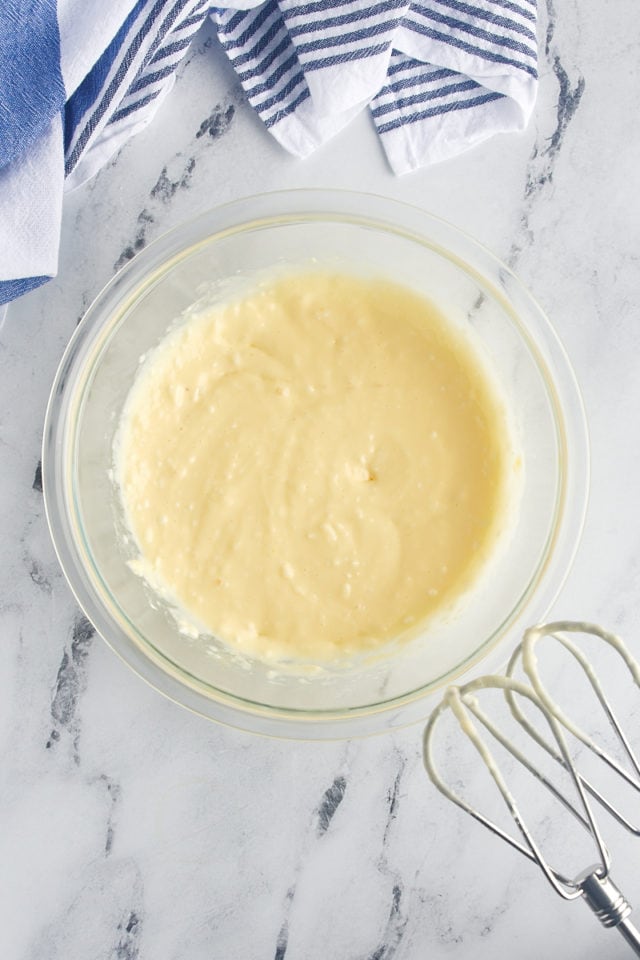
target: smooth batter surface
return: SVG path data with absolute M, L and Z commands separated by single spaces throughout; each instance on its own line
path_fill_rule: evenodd
M 491 552 L 504 517 L 507 482 L 513 459 L 503 412 L 487 377 L 470 347 L 425 300 L 391 283 L 323 273 L 292 274 L 261 283 L 245 296 L 194 318 L 168 336 L 146 360 L 127 401 L 116 445 L 116 473 L 128 522 L 142 554 L 136 568 L 197 623 L 233 647 L 258 656 L 329 659 L 377 647 L 457 599 Z

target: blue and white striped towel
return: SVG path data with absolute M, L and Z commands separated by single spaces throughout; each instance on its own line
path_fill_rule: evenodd
M 336 133 L 362 109 L 369 107 L 393 171 L 400 174 L 453 156 L 499 132 L 523 130 L 532 112 L 537 88 L 536 0 L 377 0 L 232 0 L 212 5 L 206 0 L 40 0 L 0 6 L 0 303 L 7 302 L 56 274 L 63 190 L 89 179 L 131 135 L 146 126 L 173 85 L 176 68 L 206 17 L 210 17 L 249 100 L 272 134 L 288 151 L 303 157 Z

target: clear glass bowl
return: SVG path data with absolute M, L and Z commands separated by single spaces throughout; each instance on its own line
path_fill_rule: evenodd
M 421 719 L 429 712 L 433 692 L 483 661 L 495 666 L 507 657 L 507 644 L 526 626 L 541 620 L 557 594 L 573 559 L 583 523 L 588 487 L 588 439 L 581 397 L 567 356 L 542 310 L 510 270 L 472 239 L 446 223 L 415 208 L 370 195 L 317 190 L 274 193 L 246 199 L 213 210 L 162 237 L 129 263 L 98 296 L 72 337 L 56 375 L 47 412 L 43 448 L 43 476 L 47 516 L 60 563 L 83 610 L 112 648 L 142 677 L 173 700 L 209 718 L 255 732 L 310 739 L 368 734 Z M 471 327 L 489 357 L 512 414 L 525 466 L 519 515 L 510 542 L 491 567 L 491 575 L 451 619 L 428 626 L 416 640 L 393 647 L 385 657 L 310 675 L 275 672 L 270 665 L 240 659 L 234 654 L 182 635 L 174 618 L 127 565 L 118 504 L 110 477 L 114 431 L 142 355 L 160 341 L 170 324 L 206 291 L 275 266 L 310 263 L 335 269 L 381 275 L 421 292 L 461 327 Z

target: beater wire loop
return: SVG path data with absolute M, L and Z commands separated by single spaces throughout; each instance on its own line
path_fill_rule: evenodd
M 515 650 L 509 662 L 506 673 L 508 677 L 513 677 L 516 667 L 520 663 L 533 689 L 548 712 L 595 756 L 634 790 L 640 794 L 640 763 L 588 659 L 567 633 L 584 634 L 597 638 L 612 647 L 624 662 L 634 682 L 640 687 L 640 668 L 621 639 L 595 625 L 562 621 L 529 629 L 525 633 L 523 642 Z M 555 640 L 574 658 L 593 690 L 610 726 L 634 770 L 633 775 L 569 718 L 549 693 L 540 676 L 535 648 L 542 638 Z M 564 759 L 549 741 L 544 738 L 529 721 L 510 692 L 505 693 L 513 716 L 533 739 L 551 756 L 564 767 Z M 584 775 L 579 774 L 586 789 L 623 827 L 636 836 L 640 836 L 640 825 L 631 821 Z
M 571 760 L 562 730 L 554 716 L 549 713 L 531 688 L 509 677 L 488 676 L 479 678 L 460 688 L 452 687 L 448 689 L 442 702 L 432 715 L 425 730 L 423 745 L 424 764 L 433 783 L 443 794 L 521 853 L 537 863 L 555 890 L 566 899 L 574 899 L 582 894 L 579 885 L 546 860 L 527 825 L 493 755 L 473 721 L 472 716 L 531 774 L 551 792 L 593 838 L 597 850 L 599 876 L 606 877 L 609 870 L 610 859 L 586 796 L 583 783 Z M 432 741 L 437 720 L 447 709 L 451 710 L 460 728 L 480 754 L 502 797 L 524 841 L 521 843 L 465 800 L 443 781 L 437 770 L 432 748 Z M 549 726 L 565 768 L 571 777 L 579 804 L 573 803 L 539 770 L 513 742 L 500 731 L 479 706 L 476 695 L 480 690 L 497 689 L 528 700 L 540 710 Z

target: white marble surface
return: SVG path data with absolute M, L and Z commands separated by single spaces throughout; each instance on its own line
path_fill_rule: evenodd
M 363 115 L 315 156 L 301 162 L 284 155 L 243 102 L 234 76 L 207 34 L 198 37 L 174 91 L 149 130 L 132 140 L 94 180 L 66 198 L 59 278 L 10 307 L 0 331 L 0 381 L 3 398 L 0 426 L 2 554 L 0 597 L 3 654 L 0 672 L 0 887 L 0 949 L 7 960 L 249 960 L 382 960 L 625 957 L 629 951 L 619 937 L 600 928 L 582 905 L 562 903 L 533 868 L 439 798 L 421 770 L 419 726 L 367 741 L 306 744 L 263 740 L 211 724 L 166 701 L 128 671 L 82 618 L 58 568 L 44 518 L 38 470 L 42 425 L 49 387 L 65 344 L 92 297 L 135 250 L 202 208 L 246 194 L 284 187 L 313 185 L 362 189 L 408 200 L 468 230 L 514 266 L 547 310 L 571 355 L 584 393 L 592 440 L 592 498 L 577 562 L 553 612 L 563 616 L 593 619 L 616 629 L 640 652 L 640 462 L 637 415 L 640 404 L 640 328 L 636 318 L 640 273 L 639 18 L 634 0 L 550 1 L 541 10 L 541 88 L 534 120 L 524 135 L 497 138 L 452 162 L 399 180 L 390 175 L 368 117 Z M 640 840 L 628 841 L 607 822 L 619 885 L 640 905 Z M 638 708 L 625 693 L 620 710 L 638 730 Z

